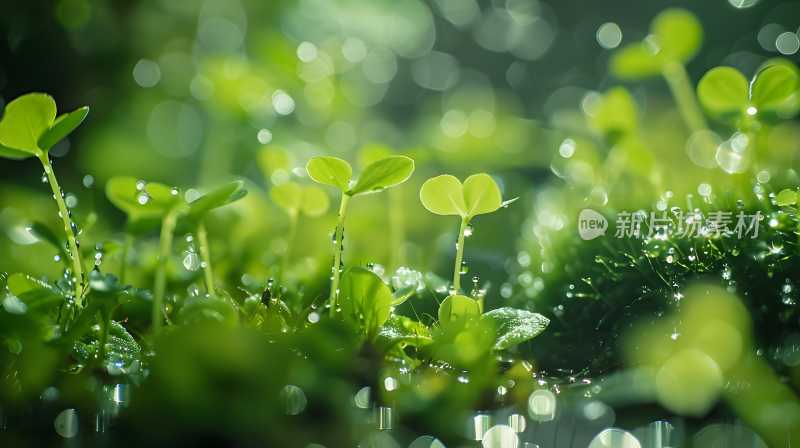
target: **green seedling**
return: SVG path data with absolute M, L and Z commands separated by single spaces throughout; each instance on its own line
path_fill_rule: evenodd
M 410 177 L 414 169 L 414 160 L 403 156 L 392 156 L 377 160 L 366 166 L 357 181 L 351 180 L 352 174 L 352 168 L 348 163 L 338 158 L 326 157 L 313 158 L 307 165 L 307 171 L 310 177 L 317 182 L 337 187 L 342 191 L 342 195 L 334 241 L 333 281 L 331 287 L 329 302 L 332 316 L 335 312 L 336 295 L 338 290 L 340 274 L 341 252 L 345 216 L 348 203 L 353 196 L 361 194 L 377 193 L 389 187 L 400 184 Z
M 56 104 L 52 97 L 43 93 L 30 93 L 19 97 L 7 104 L 2 121 L 0 121 L 0 156 L 12 159 L 20 160 L 36 156 L 43 165 L 45 173 L 53 191 L 66 232 L 73 264 L 73 271 L 78 281 L 75 287 L 76 301 L 81 307 L 84 295 L 88 292 L 87 271 L 84 266 L 77 237 L 79 233 L 64 202 L 63 195 L 50 162 L 48 152 L 52 147 L 79 126 L 88 113 L 89 107 L 83 107 L 69 113 L 65 113 L 56 117 Z
M 477 215 L 490 213 L 506 206 L 518 198 L 503 202 L 500 191 L 494 180 L 487 174 L 477 174 L 467 178 L 463 185 L 458 179 L 450 175 L 443 175 L 430 179 L 424 183 L 420 191 L 420 200 L 425 207 L 433 213 L 441 215 L 453 215 L 461 217 L 457 247 L 453 285 L 454 290 L 453 294 L 458 295 L 460 291 L 460 276 L 462 272 L 462 259 L 464 246 L 465 234 L 472 218 Z
M 670 8 L 658 14 L 651 23 L 649 35 L 643 41 L 631 43 L 614 53 L 609 62 L 610 72 L 619 79 L 628 80 L 643 80 L 662 75 L 667 82 L 688 128 L 692 133 L 707 129 L 707 125 L 695 98 L 692 84 L 685 69 L 685 65 L 697 54 L 703 43 L 703 30 L 698 18 L 688 11 L 676 8 Z
M 698 97 L 710 116 L 724 122 L 736 122 L 740 130 L 746 137 L 734 137 L 731 142 L 732 150 L 738 153 L 744 152 L 744 161 L 739 163 L 742 157 L 735 153 L 730 159 L 738 163 L 720 163 L 729 172 L 743 172 L 755 158 L 756 133 L 759 127 L 757 119 L 760 115 L 768 115 L 785 109 L 798 88 L 798 77 L 795 71 L 784 65 L 772 65 L 760 70 L 751 83 L 736 69 L 729 67 L 717 67 L 707 72 L 700 81 L 697 89 Z
M 279 186 L 273 187 L 269 192 L 271 198 L 278 206 L 286 212 L 289 217 L 289 232 L 287 238 L 287 246 L 282 256 L 278 273 L 275 277 L 274 285 L 278 285 L 272 293 L 275 298 L 280 299 L 282 288 L 282 279 L 284 279 L 297 228 L 299 214 L 309 217 L 315 217 L 323 215 L 329 209 L 330 201 L 322 189 L 314 185 L 303 187 L 294 182 L 288 182 Z
M 190 203 L 191 208 L 186 217 L 190 224 L 195 230 L 198 238 L 200 254 L 204 276 L 207 292 L 210 297 L 215 297 L 215 290 L 213 272 L 207 235 L 205 227 L 204 219 L 207 213 L 214 209 L 224 206 L 237 201 L 243 198 L 247 195 L 247 190 L 242 190 L 243 181 L 236 181 L 214 190 Z
M 165 185 L 153 182 L 149 183 L 129 176 L 110 179 L 107 188 L 107 195 L 110 201 L 119 208 L 127 213 L 129 218 L 127 226 L 129 235 L 133 235 L 137 231 L 148 228 L 154 220 L 161 219 L 161 229 L 158 254 L 158 262 L 154 287 L 152 317 L 152 328 L 154 332 L 158 332 L 166 314 L 162 307 L 166 293 L 166 273 L 168 260 L 171 252 L 174 231 L 178 218 L 188 212 L 189 206 L 181 195 L 179 188 L 171 188 Z M 126 261 L 129 244 L 126 243 L 126 248 L 123 254 L 123 266 Z

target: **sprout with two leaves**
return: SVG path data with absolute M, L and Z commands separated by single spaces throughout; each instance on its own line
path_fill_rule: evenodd
M 56 104 L 52 97 L 43 93 L 30 93 L 19 97 L 7 104 L 3 118 L 0 122 L 0 157 L 18 160 L 34 157 L 38 158 L 44 167 L 45 173 L 53 191 L 65 229 L 71 252 L 74 274 L 78 280 L 75 291 L 77 305 L 81 306 L 84 295 L 88 292 L 89 286 L 86 269 L 81 256 L 79 244 L 77 240 L 78 231 L 65 204 L 63 197 L 48 155 L 49 150 L 57 143 L 79 126 L 88 113 L 89 108 L 85 107 L 57 116 Z
M 330 203 L 328 197 L 322 189 L 314 185 L 303 187 L 294 182 L 289 182 L 272 188 L 269 193 L 273 201 L 286 212 L 289 217 L 289 230 L 286 249 L 282 256 L 278 273 L 275 277 L 275 283 L 276 287 L 272 294 L 274 298 L 279 299 L 281 295 L 282 281 L 285 277 L 288 262 L 296 233 L 299 214 L 309 217 L 317 217 L 327 212 Z
M 423 184 L 420 191 L 420 200 L 425 207 L 433 213 L 441 215 L 453 215 L 461 217 L 457 247 L 453 285 L 455 295 L 460 294 L 460 277 L 462 270 L 462 260 L 465 236 L 465 232 L 474 216 L 494 212 L 501 207 L 505 207 L 518 198 L 503 202 L 499 188 L 493 179 L 487 174 L 478 174 L 468 177 L 463 186 L 458 179 L 450 175 L 443 175 L 430 179 Z
M 153 331 L 157 332 L 162 325 L 162 314 L 166 319 L 166 310 L 162 308 L 166 292 L 166 278 L 167 264 L 171 251 L 175 227 L 179 218 L 185 215 L 198 234 L 201 256 L 205 265 L 204 272 L 208 294 L 213 296 L 214 286 L 206 233 L 203 219 L 210 210 L 228 204 L 244 197 L 248 191 L 241 190 L 242 182 L 233 182 L 209 193 L 187 205 L 178 188 L 171 188 L 156 182 L 148 183 L 130 176 L 121 176 L 110 179 L 105 189 L 109 200 L 128 215 L 126 230 L 128 237 L 123 255 L 123 273 L 127 260 L 127 255 L 133 236 L 143 233 L 157 226 L 160 220 L 161 230 L 159 242 L 158 261 L 154 289 L 152 316 Z
M 403 156 L 392 156 L 377 160 L 367 165 L 356 182 L 352 180 L 352 168 L 348 163 L 340 159 L 331 157 L 317 157 L 308 162 L 307 171 L 310 177 L 317 182 L 338 187 L 342 192 L 342 197 L 334 241 L 333 279 L 329 301 L 331 315 L 335 314 L 336 296 L 339 285 L 342 242 L 346 209 L 350 199 L 356 195 L 380 192 L 389 187 L 400 184 L 410 177 L 414 169 L 414 160 Z

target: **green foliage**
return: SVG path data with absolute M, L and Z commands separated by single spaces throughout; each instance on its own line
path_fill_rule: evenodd
M 130 176 L 118 176 L 110 179 L 106 184 L 106 196 L 113 205 L 128 215 L 127 232 L 134 234 L 140 234 L 157 227 L 164 216 L 175 203 L 184 200 L 178 195 L 172 195 L 172 188 L 162 184 L 154 182 L 147 183 L 144 190 L 138 190 L 137 185 L 137 178 Z M 139 199 L 144 195 L 148 196 L 143 204 Z
M 705 74 L 698 84 L 698 98 L 707 110 L 716 114 L 733 113 L 742 114 L 747 108 L 749 103 L 748 92 L 749 84 L 743 75 L 736 69 L 729 67 L 716 67 Z
M 348 163 L 338 158 L 326 157 L 318 157 L 311 160 L 307 165 L 308 174 L 314 180 L 320 183 L 336 186 L 345 194 L 351 196 L 382 191 L 384 189 L 401 183 L 408 179 L 413 172 L 414 168 L 414 161 L 404 156 L 391 156 L 371 162 L 363 171 L 355 185 L 351 189 L 349 185 L 352 174 L 352 169 Z
M 605 92 L 602 102 L 595 114 L 589 120 L 591 127 L 604 135 L 610 136 L 612 140 L 616 140 L 618 136 L 625 135 L 635 132 L 639 126 L 638 110 L 635 101 L 628 91 L 623 87 L 615 87 Z
M 134 339 L 126 330 L 122 325 L 115 321 L 111 321 L 108 330 L 108 340 L 106 344 L 107 348 L 105 362 L 129 364 L 139 356 L 141 349 Z M 102 337 L 99 330 L 94 330 L 75 343 L 73 355 L 76 359 L 85 362 L 92 362 L 96 361 L 96 355 L 100 355 L 100 345 Z
M 381 327 L 377 338 L 377 342 L 385 347 L 389 347 L 399 343 L 403 343 L 417 347 L 423 347 L 433 343 L 431 332 L 426 326 L 407 317 L 391 314 Z
M 373 338 L 377 336 L 378 330 L 389 317 L 392 300 L 392 294 L 387 286 L 378 275 L 367 269 L 359 266 L 351 266 L 342 276 L 339 293 L 339 303 L 344 319 L 360 333 L 364 333 Z
M 208 297 L 195 297 L 186 300 L 181 315 L 182 321 L 186 324 L 199 324 L 206 321 L 219 322 L 231 328 L 237 326 L 239 319 L 237 310 L 229 300 L 219 299 Z
M 84 107 L 70 113 L 64 114 L 56 118 L 56 104 L 51 96 L 41 93 L 30 93 L 19 97 L 9 103 L 6 107 L 3 118 L 0 122 L 0 156 L 4 156 L 17 159 L 46 154 L 53 145 L 73 131 L 83 120 L 88 113 L 88 107 Z
M 287 213 L 291 216 L 296 216 L 300 213 L 310 217 L 322 216 L 328 210 L 330 203 L 329 199 L 322 189 L 314 185 L 303 187 L 294 182 L 287 182 L 285 184 L 271 188 L 269 194 L 273 201 Z
M 688 11 L 676 8 L 672 8 L 663 11 L 657 15 L 651 23 L 650 34 L 643 41 L 631 43 L 615 53 L 609 61 L 609 69 L 618 79 L 639 80 L 662 75 L 666 67 L 673 62 L 685 64 L 697 54 L 703 42 L 703 30 L 698 18 Z
M 775 202 L 780 206 L 785 206 L 793 204 L 796 202 L 796 192 L 790 189 L 786 189 L 778 193 L 775 197 Z
M 718 67 L 708 71 L 700 81 L 697 90 L 699 99 L 708 112 L 717 117 L 734 116 L 746 116 L 748 110 L 751 106 L 756 108 L 757 112 L 766 111 L 772 111 L 785 107 L 784 103 L 795 93 L 798 87 L 798 78 L 794 71 L 783 65 L 771 65 L 761 70 L 750 85 L 742 74 L 736 69 L 729 67 Z
M 467 220 L 476 215 L 490 213 L 499 209 L 502 205 L 500 192 L 494 180 L 488 174 L 478 174 L 468 177 L 463 186 L 455 177 L 448 175 L 443 175 L 427 180 L 420 190 L 420 199 L 425 207 L 433 213 L 443 215 L 457 215 Z
M 339 188 L 343 193 L 347 191 L 349 187 L 349 182 L 352 175 L 352 169 L 348 163 L 340 159 L 332 157 L 318 157 L 310 160 L 307 165 L 306 169 L 310 177 L 317 182 L 334 186 Z
M 242 198 L 247 194 L 247 190 L 240 190 L 244 183 L 241 181 L 235 181 L 210 192 L 190 203 L 190 209 L 187 216 L 189 220 L 196 222 L 200 221 L 209 211 L 234 202 Z
M 550 321 L 542 315 L 512 308 L 501 308 L 484 313 L 483 318 L 491 320 L 497 329 L 497 339 L 492 349 L 500 350 L 506 349 L 530 339 L 536 336 L 545 330 Z
M 476 323 L 480 318 L 480 308 L 478 303 L 474 300 L 468 297 L 460 295 L 449 295 L 441 304 L 438 311 L 438 320 L 440 324 L 446 332 L 458 332 L 463 330 L 472 323 Z

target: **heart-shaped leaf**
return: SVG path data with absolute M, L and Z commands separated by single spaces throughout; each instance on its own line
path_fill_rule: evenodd
M 477 322 L 480 317 L 480 308 L 478 303 L 474 300 L 468 297 L 460 295 L 449 295 L 441 304 L 438 311 L 439 322 L 445 331 L 450 332 L 458 332 L 466 328 L 470 323 Z
M 796 91 L 798 86 L 798 79 L 794 72 L 786 66 L 780 65 L 774 65 L 761 70 L 756 76 L 752 84 L 751 96 L 751 100 L 759 111 L 762 109 L 771 110 L 776 109 Z
M 463 195 L 467 210 L 467 216 L 472 217 L 480 214 L 484 214 L 493 212 L 500 208 L 502 203 L 501 194 L 497 185 L 493 179 L 488 174 L 477 174 L 467 178 L 463 186 Z
M 301 186 L 293 182 L 287 182 L 287 183 L 274 187 L 269 190 L 269 194 L 273 201 L 290 216 L 295 216 L 297 213 L 301 205 L 303 192 Z
M 202 219 L 209 211 L 227 204 L 228 199 L 240 190 L 243 184 L 243 181 L 235 181 L 210 192 L 194 201 L 190 204 L 191 208 L 188 214 L 189 219 L 196 222 Z
M 611 138 L 615 141 L 619 139 L 621 135 L 625 135 L 635 132 L 638 128 L 638 113 L 636 104 L 633 98 L 627 90 L 623 87 L 616 87 L 607 91 L 603 96 L 602 104 L 598 111 L 590 120 L 590 125 L 600 133 Z
M 330 204 L 330 200 L 323 190 L 315 185 L 310 185 L 303 188 L 301 205 L 300 210 L 305 216 L 312 217 L 320 216 L 328 211 Z
M 362 194 L 382 191 L 384 189 L 401 183 L 408 179 L 414 171 L 414 161 L 408 157 L 402 156 L 392 156 L 377 160 L 367 165 L 361 174 L 355 186 L 347 193 L 351 195 Z
M 441 175 L 426 181 L 421 188 L 420 193 L 420 197 L 421 201 L 426 208 L 433 213 L 441 215 L 456 215 L 465 217 L 467 208 L 463 196 L 463 187 L 460 181 L 452 175 Z
M 310 177 L 317 182 L 338 187 L 343 193 L 347 191 L 352 174 L 352 169 L 348 163 L 341 159 L 330 157 L 317 157 L 310 160 L 307 165 L 307 171 Z
M 716 67 L 706 73 L 700 81 L 697 88 L 698 98 L 705 108 L 716 114 L 735 113 L 742 113 L 748 106 L 748 83 L 744 76 L 736 69 L 729 67 Z
M 793 204 L 796 202 L 796 191 L 789 189 L 785 189 L 776 195 L 775 200 L 778 206 L 785 206 Z
M 38 143 L 40 149 L 47 152 L 53 146 L 79 126 L 87 115 L 89 111 L 89 107 L 85 106 L 70 113 L 66 113 L 57 117 L 48 131 L 47 131 L 39 138 Z
M 295 216 L 300 212 L 309 217 L 315 217 L 323 214 L 329 209 L 329 199 L 323 190 L 313 184 L 304 188 L 293 182 L 287 182 L 287 183 L 271 188 L 269 192 L 270 196 L 276 204 L 291 216 Z
M 493 320 L 497 328 L 497 339 L 492 349 L 506 349 L 532 338 L 539 334 L 546 328 L 550 321 L 542 315 L 522 310 L 510 308 L 501 308 L 484 314 L 483 318 Z
M 56 104 L 51 96 L 41 93 L 30 93 L 19 97 L 7 104 L 5 110 L 3 118 L 0 122 L 0 144 L 8 148 L 26 152 L 32 155 L 38 155 L 42 153 L 38 145 L 39 138 L 50 129 L 56 114 Z
M 660 12 L 651 23 L 650 34 L 643 41 L 630 44 L 617 51 L 611 58 L 609 62 L 609 70 L 617 77 L 621 79 L 638 80 L 662 75 L 666 66 L 673 62 L 685 64 L 693 58 L 702 45 L 703 37 L 702 27 L 696 16 L 686 10 L 673 8 Z
M 343 275 L 339 287 L 339 302 L 344 319 L 360 331 L 376 337 L 379 329 L 389 317 L 392 299 L 392 294 L 389 288 L 378 275 L 367 269 L 359 266 L 352 266 Z

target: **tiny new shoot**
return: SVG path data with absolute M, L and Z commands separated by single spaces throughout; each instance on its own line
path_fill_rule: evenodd
M 273 298 L 280 299 L 282 292 L 282 283 L 285 278 L 288 264 L 297 229 L 299 214 L 309 217 L 317 217 L 322 215 L 329 209 L 330 201 L 324 191 L 315 184 L 303 187 L 292 181 L 272 188 L 269 192 L 271 198 L 278 206 L 286 212 L 289 218 L 289 229 L 286 248 L 282 256 L 278 272 L 274 282 L 276 286 L 272 292 Z
M 87 272 L 83 263 L 77 238 L 79 231 L 71 219 L 71 213 L 66 207 L 61 190 L 50 162 L 48 152 L 57 143 L 79 126 L 88 113 L 89 107 L 83 107 L 71 112 L 56 116 L 56 104 L 52 97 L 43 93 L 31 93 L 18 97 L 6 106 L 3 118 L 0 122 L 0 157 L 19 160 L 36 156 L 43 165 L 47 179 L 50 184 L 64 224 L 73 264 L 73 274 L 77 280 L 75 287 L 76 303 L 80 307 L 89 288 Z
M 434 214 L 461 216 L 453 281 L 454 295 L 460 295 L 460 276 L 462 272 L 462 259 L 464 247 L 465 233 L 469 226 L 472 218 L 477 215 L 490 213 L 506 206 L 518 198 L 503 202 L 499 188 L 493 179 L 487 174 L 478 174 L 468 177 L 463 186 L 458 179 L 450 175 L 443 175 L 430 179 L 424 183 L 420 191 L 420 199 L 423 205 Z
M 334 239 L 333 277 L 329 299 L 330 312 L 331 316 L 336 312 L 336 301 L 341 270 L 341 253 L 343 245 L 344 220 L 348 203 L 353 196 L 361 194 L 377 193 L 389 187 L 402 183 L 410 177 L 414 169 L 414 161 L 408 157 L 400 156 L 392 156 L 377 160 L 366 166 L 357 181 L 352 181 L 352 168 L 348 163 L 338 158 L 326 157 L 313 158 L 307 165 L 307 171 L 310 177 L 317 182 L 338 187 L 342 192 L 342 197 Z

